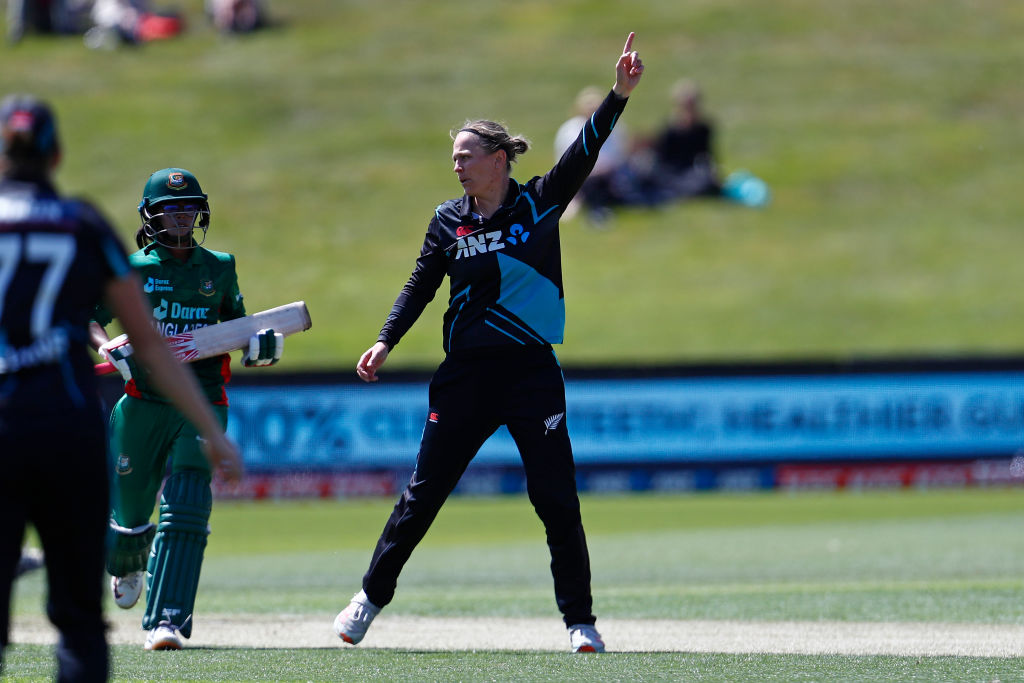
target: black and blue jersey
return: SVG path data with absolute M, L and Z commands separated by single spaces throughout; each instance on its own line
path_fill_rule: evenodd
M 433 298 L 445 275 L 450 277 L 450 295 L 443 321 L 443 347 L 446 352 L 492 346 L 557 344 L 563 341 L 565 313 L 558 220 L 593 168 L 600 150 L 628 101 L 610 93 L 551 170 L 522 184 L 511 178 L 504 203 L 489 219 L 473 213 L 469 196 L 448 200 L 436 208 L 414 270 L 395 303 L 377 339 L 394 348 Z
M 89 202 L 59 197 L 49 181 L 7 178 L 0 183 L 0 432 L 18 423 L 4 419 L 15 414 L 47 412 L 66 416 L 68 406 L 79 408 L 90 403 L 99 406 L 91 358 L 87 350 L 89 319 L 109 282 L 130 272 L 126 253 L 109 224 Z

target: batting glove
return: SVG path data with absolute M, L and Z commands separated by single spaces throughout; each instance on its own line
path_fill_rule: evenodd
M 248 349 L 242 360 L 244 367 L 265 366 L 276 364 L 280 359 L 283 352 L 284 335 L 277 333 L 272 329 L 262 329 L 250 338 Z
M 106 342 L 98 348 L 98 352 L 102 357 L 113 365 L 123 377 L 125 381 L 131 380 L 133 376 L 133 370 L 135 366 L 135 361 L 133 357 L 133 348 L 126 335 L 123 334 Z

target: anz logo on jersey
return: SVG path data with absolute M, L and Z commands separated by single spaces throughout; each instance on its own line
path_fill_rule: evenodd
M 507 243 L 512 245 L 525 244 L 529 238 L 530 234 L 522 225 L 517 223 L 511 226 L 509 230 L 511 234 L 502 241 L 503 234 L 501 230 L 488 232 L 478 236 L 470 235 L 460 236 L 456 244 L 457 249 L 455 260 L 471 257 L 483 253 L 487 253 L 504 249 Z

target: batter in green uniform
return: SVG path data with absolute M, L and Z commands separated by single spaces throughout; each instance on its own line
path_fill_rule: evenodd
M 111 536 L 106 561 L 116 605 L 129 609 L 140 599 L 144 574 L 148 597 L 141 626 L 149 632 L 144 645 L 147 650 L 178 649 L 191 634 L 193 612 L 212 503 L 210 467 L 201 450 L 198 433 L 155 387 L 147 373 L 133 363 L 130 345 L 111 343 L 104 329 L 112 317 L 102 306 L 94 315 L 93 339 L 102 355 L 113 363 L 125 378 L 125 394 L 114 407 L 110 420 L 113 464 Z M 140 250 L 129 256 L 129 263 L 140 275 L 158 330 L 166 337 L 246 315 L 232 255 L 202 248 L 211 217 L 207 197 L 192 173 L 176 167 L 154 172 L 145 185 L 139 211 L 143 222 L 135 238 Z M 225 354 L 190 364 L 224 429 L 227 424 L 227 398 L 224 388 L 230 377 L 230 357 Z M 260 330 L 242 359 L 245 366 L 274 364 L 280 358 L 284 338 L 272 330 Z M 150 521 L 162 482 L 157 523 Z M 171 472 L 164 483 L 169 461 Z

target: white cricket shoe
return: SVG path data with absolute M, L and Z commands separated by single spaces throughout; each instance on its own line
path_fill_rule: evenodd
M 364 637 L 369 626 L 381 609 L 370 602 L 364 592 L 360 590 L 352 599 L 349 605 L 337 615 L 333 627 L 336 634 L 345 642 L 352 645 L 358 644 Z
M 605 651 L 605 645 L 594 625 L 586 624 L 576 624 L 569 627 L 570 645 L 572 652 L 577 653 L 600 653 Z
M 153 651 L 162 650 L 179 650 L 183 649 L 183 640 L 175 626 L 167 621 L 162 621 L 153 629 L 149 631 L 144 645 L 144 649 Z
M 137 602 L 141 594 L 144 582 L 144 574 L 141 570 L 129 574 L 123 577 L 112 577 L 110 585 L 114 600 L 117 606 L 123 609 L 128 609 L 134 606 Z

